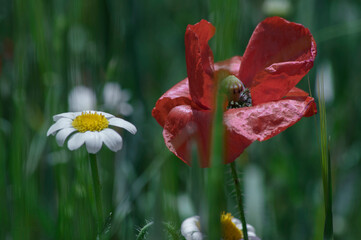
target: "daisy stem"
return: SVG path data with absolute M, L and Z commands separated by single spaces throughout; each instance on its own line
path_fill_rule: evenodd
M 243 205 L 243 196 L 241 192 L 241 187 L 239 179 L 237 174 L 237 170 L 235 161 L 234 161 L 230 164 L 232 175 L 232 177 L 234 182 L 236 195 L 237 199 L 237 203 L 240 215 L 240 219 L 242 223 L 242 231 L 244 236 L 243 240 L 248 240 L 248 234 L 247 227 L 244 210 Z
M 96 154 L 89 154 L 91 168 L 94 191 L 96 205 L 97 213 L 98 220 L 97 218 L 98 231 L 98 234 L 100 234 L 102 229 L 103 223 L 102 199 L 101 194 L 101 188 L 98 171 L 97 161 Z

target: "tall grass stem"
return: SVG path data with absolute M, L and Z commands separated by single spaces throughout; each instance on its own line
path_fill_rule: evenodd
M 226 206 L 224 190 L 224 174 L 223 153 L 224 139 L 223 116 L 223 112 L 222 105 L 224 101 L 223 95 L 218 94 L 216 101 L 216 107 L 215 114 L 213 120 L 212 138 L 211 157 L 211 165 L 208 171 L 207 192 L 208 190 L 208 235 L 210 240 L 217 240 L 221 238 L 221 231 L 220 214 L 224 210 Z
M 208 233 L 210 239 L 220 239 L 221 235 L 220 222 L 220 213 L 226 209 L 226 204 L 224 188 L 224 171 L 225 167 L 224 163 L 225 149 L 225 131 L 223 123 L 223 119 L 225 96 L 222 94 L 217 94 L 216 103 L 216 107 L 213 120 L 211 156 L 211 168 L 209 169 L 208 186 L 209 217 L 208 224 Z M 240 17 L 239 6 L 240 5 L 238 0 L 224 0 L 226 1 L 210 0 L 210 20 L 216 28 L 216 32 L 213 39 L 214 46 L 213 46 L 215 61 L 224 60 L 234 55 L 236 47 L 239 44 L 237 26 L 238 26 Z M 218 79 L 215 79 L 215 83 L 217 83 Z
M 324 240 L 333 240 L 333 224 L 332 201 L 332 181 L 331 170 L 330 153 L 328 145 L 327 132 L 327 127 L 326 112 L 324 92 L 324 86 L 323 77 L 321 76 L 318 82 L 319 109 L 320 111 L 320 138 L 321 150 L 322 172 L 323 187 L 324 197 L 325 223 L 324 228 Z

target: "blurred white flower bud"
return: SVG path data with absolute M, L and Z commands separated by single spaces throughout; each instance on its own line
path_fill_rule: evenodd
M 291 5 L 289 1 L 287 0 L 265 0 L 263 4 L 262 9 L 265 14 L 269 16 L 286 16 L 290 13 L 291 9 Z
M 91 89 L 84 86 L 77 86 L 73 88 L 68 96 L 69 111 L 75 112 L 89 110 L 95 109 L 96 105 L 96 97 L 95 93 Z
M 317 67 L 316 89 L 316 95 L 318 99 L 319 97 L 319 87 L 321 82 L 319 81 L 323 81 L 323 91 L 325 103 L 332 103 L 334 99 L 334 92 L 333 73 L 332 66 L 330 62 L 331 61 L 326 61 L 322 63 Z
M 122 90 L 119 84 L 113 82 L 109 82 L 105 84 L 103 92 L 104 102 L 104 107 L 108 110 L 116 111 L 115 112 L 125 116 L 129 116 L 133 112 L 133 108 L 128 102 L 130 98 L 131 93 L 127 90 Z

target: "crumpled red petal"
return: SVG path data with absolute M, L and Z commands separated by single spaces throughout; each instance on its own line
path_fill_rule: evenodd
M 278 101 L 270 102 L 251 107 L 232 109 L 227 110 L 224 115 L 224 122 L 230 135 L 228 144 L 232 142 L 233 146 L 229 145 L 226 158 L 227 162 L 231 162 L 242 153 L 247 146 L 255 140 L 262 141 L 267 140 L 283 131 L 297 122 L 303 117 L 308 116 L 312 116 L 315 112 L 316 108 L 315 103 L 313 98 L 308 96 L 298 96 L 294 97 L 288 97 Z
M 190 105 L 196 108 L 197 108 L 197 106 L 192 100 L 189 93 L 188 79 L 187 78 L 178 83 L 170 89 L 158 99 L 155 106 L 152 111 L 152 115 L 163 128 L 164 124 L 169 112 L 170 111 L 175 107 L 181 105 Z
M 190 165 L 191 163 L 191 144 L 197 144 L 198 151 L 200 159 L 200 167 L 207 167 L 209 162 L 209 153 L 211 137 L 211 124 L 212 120 L 211 111 L 197 110 L 188 105 L 182 105 L 173 108 L 169 113 L 164 126 L 163 135 L 166 145 L 170 151 L 186 163 Z
M 152 111 L 152 115 L 163 128 L 165 120 L 169 112 L 173 107 L 180 105 L 190 105 L 196 109 L 200 109 L 192 100 L 189 92 L 188 77 L 174 86 L 170 89 L 164 94 L 160 97 Z M 231 58 L 224 61 L 215 63 L 215 71 L 224 70 L 228 71 L 230 74 L 237 75 L 241 62 L 241 56 L 236 56 Z
M 239 74 L 240 79 L 247 87 L 251 88 L 251 93 L 253 104 L 255 105 L 271 101 L 278 100 L 285 96 L 308 72 L 312 68 L 314 60 L 316 56 L 316 44 L 309 30 L 303 26 L 286 20 L 279 17 L 272 17 L 266 19 L 259 24 L 254 31 L 244 54 Z
M 296 87 L 295 87 L 289 91 L 283 99 L 291 99 L 300 101 L 304 101 L 309 98 L 313 99 L 312 100 L 309 104 L 307 111 L 304 113 L 304 117 L 309 117 L 315 115 L 317 112 L 317 107 L 315 102 L 313 98 L 308 96 L 308 93 Z
M 213 54 L 207 42 L 211 39 L 215 32 L 215 28 L 212 24 L 205 20 L 201 20 L 200 22 L 194 25 L 188 25 L 185 34 L 185 53 L 190 93 L 192 100 L 202 108 L 205 109 L 211 109 L 214 103 L 215 85 L 213 80 L 214 70 L 214 65 Z

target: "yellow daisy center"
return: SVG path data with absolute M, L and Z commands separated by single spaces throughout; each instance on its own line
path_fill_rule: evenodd
M 104 115 L 96 113 L 91 113 L 83 112 L 83 113 L 75 118 L 72 123 L 72 126 L 80 132 L 93 131 L 100 131 L 108 127 L 109 123 L 107 119 L 106 119 Z
M 225 240 L 238 240 L 243 239 L 243 234 L 242 230 L 238 229 L 234 223 L 232 221 L 233 217 L 230 212 L 226 214 L 223 212 L 221 216 L 222 235 L 222 238 Z

